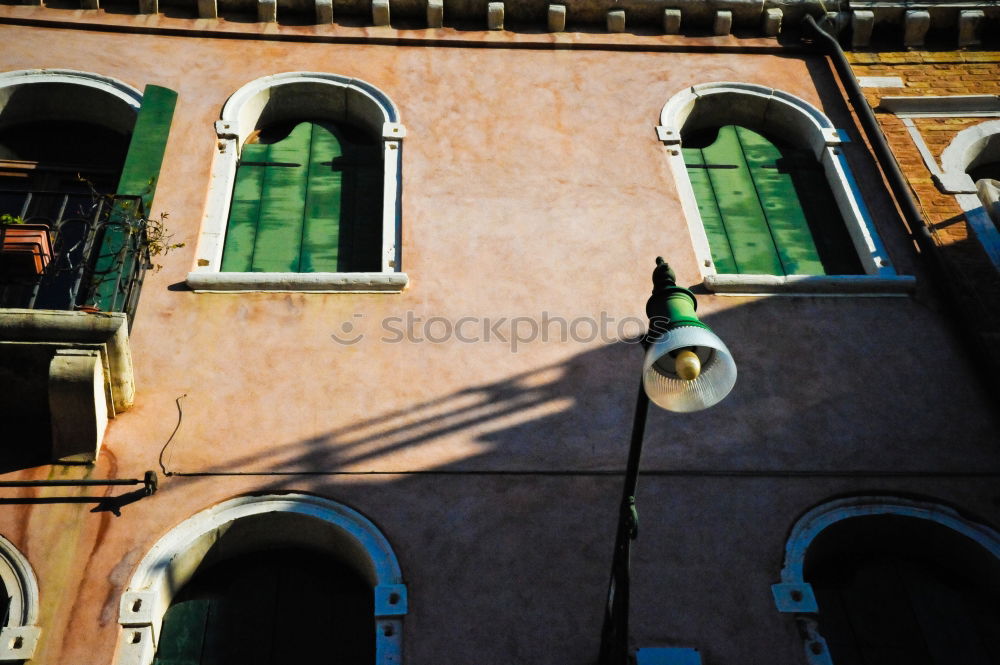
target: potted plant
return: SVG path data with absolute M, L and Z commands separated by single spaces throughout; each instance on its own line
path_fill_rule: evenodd
M 52 251 L 49 226 L 45 224 L 35 224 L 27 223 L 19 216 L 3 213 L 0 217 L 0 274 L 6 277 L 37 277 L 42 275 L 52 258 Z

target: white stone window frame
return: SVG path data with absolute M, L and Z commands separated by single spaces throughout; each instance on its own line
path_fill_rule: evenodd
M 958 133 L 941 155 L 941 170 L 935 173 L 936 163 L 932 172 L 939 187 L 942 191 L 953 195 L 964 212 L 970 228 L 995 267 L 1000 270 L 1000 232 L 984 207 L 975 183 L 967 172 L 970 168 L 987 161 L 1000 161 L 1000 120 L 989 120 L 965 129 Z
M 38 84 L 67 84 L 96 90 L 116 98 L 128 105 L 133 110 L 132 126 L 142 101 L 142 93 L 137 89 L 113 78 L 89 72 L 69 69 L 31 69 L 11 71 L 0 73 L 0 111 L 4 108 L 19 86 Z M 66 113 L 67 117 L 76 120 L 81 120 L 121 130 L 122 128 L 109 123 L 107 118 L 100 113 L 103 109 L 97 109 L 92 117 L 87 114 L 88 109 L 77 107 Z
M 312 72 L 287 72 L 256 79 L 241 88 L 229 98 L 215 127 L 217 141 L 208 194 L 196 255 L 196 267 L 187 275 L 187 285 L 196 292 L 300 292 L 399 293 L 408 285 L 408 277 L 401 267 L 401 188 L 402 140 L 406 134 L 396 107 L 386 94 L 366 82 L 330 73 Z M 220 272 L 222 257 L 237 168 L 243 144 L 265 114 L 273 121 L 305 115 L 334 122 L 347 120 L 375 132 L 382 140 L 383 179 L 381 269 L 377 272 Z
M 36 648 L 41 629 L 38 625 L 39 601 L 39 592 L 36 578 L 28 561 L 10 541 L 0 535 L 0 579 L 10 598 L 10 608 L 7 622 L 0 630 L 0 662 L 22 662 L 31 658 Z
M 819 610 L 813 589 L 804 577 L 805 560 L 810 546 L 822 531 L 840 521 L 853 518 L 884 515 L 894 515 L 926 520 L 947 527 L 977 543 L 996 558 L 1000 560 L 1000 534 L 988 526 L 968 519 L 952 508 L 932 502 L 891 496 L 856 496 L 838 499 L 821 504 L 806 512 L 794 525 L 786 542 L 784 560 L 779 583 L 772 585 L 771 590 L 778 612 L 793 614 L 804 638 L 806 660 L 809 665 L 834 665 L 826 641 L 819 631 L 817 617 Z
M 841 133 L 822 112 L 802 99 L 783 91 L 754 84 L 735 82 L 711 82 L 696 85 L 671 96 L 661 111 L 657 135 L 665 146 L 668 162 L 688 225 L 705 287 L 714 293 L 735 295 L 756 294 L 792 295 L 801 294 L 853 295 L 906 295 L 915 289 L 915 277 L 896 274 L 849 167 L 841 146 L 844 142 Z M 721 274 L 717 272 L 682 152 L 681 132 L 708 126 L 735 124 L 773 135 L 779 134 L 800 147 L 809 149 L 822 166 L 841 215 L 866 274 L 862 275 L 767 275 Z
M 351 562 L 374 588 L 376 665 L 400 665 L 402 660 L 403 618 L 408 610 L 407 590 L 396 555 L 387 539 L 371 521 L 353 509 L 326 498 L 297 493 L 235 497 L 202 511 L 186 520 L 161 537 L 143 558 L 122 595 L 119 608 L 120 635 L 114 665 L 150 665 L 154 659 L 163 618 L 175 595 L 193 576 L 211 548 L 229 530 L 256 518 L 277 519 L 270 526 L 253 532 L 254 543 L 248 549 L 286 545 L 300 545 L 332 553 Z M 280 528 L 282 516 L 308 521 L 308 528 Z

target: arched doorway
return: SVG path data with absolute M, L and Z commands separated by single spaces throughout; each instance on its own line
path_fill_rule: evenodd
M 239 663 L 327 662 L 387 665 L 401 662 L 402 618 L 407 612 L 407 593 L 394 552 L 377 527 L 354 509 L 324 498 L 301 494 L 237 497 L 196 514 L 170 531 L 145 555 L 122 598 L 120 620 L 123 629 L 116 661 L 119 665 L 189 665 Z
M 864 496 L 839 499 L 816 507 L 797 520 L 786 545 L 782 582 L 771 587 L 779 611 L 794 614 L 806 641 L 806 661 L 815 665 L 998 665 L 1000 655 L 1000 533 L 938 503 L 896 497 Z
M 283 548 L 252 552 L 199 567 L 194 576 L 174 598 L 164 617 L 154 665 L 282 665 L 286 663 L 327 662 L 348 665 L 366 665 L 374 662 L 375 651 L 373 593 L 367 581 L 350 566 L 320 551 L 301 548 Z

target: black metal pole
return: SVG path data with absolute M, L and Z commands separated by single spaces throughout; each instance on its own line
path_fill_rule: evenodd
M 644 434 L 648 411 L 649 399 L 640 380 L 634 418 L 630 446 L 620 507 L 610 582 L 602 632 L 599 660 L 599 665 L 628 665 L 628 633 L 630 582 L 630 542 L 638 536 L 638 518 L 635 499 Z
M 147 495 L 152 495 L 158 489 L 158 481 L 155 471 L 147 471 L 142 479 L 84 479 L 62 480 L 32 480 L 10 481 L 0 481 L 0 488 L 56 487 L 117 486 L 144 485 L 144 490 Z
M 619 513 L 612 567 L 605 610 L 598 663 L 602 665 L 628 665 L 628 631 L 630 588 L 630 547 L 638 532 L 638 517 L 635 498 L 637 488 L 641 455 L 650 400 L 640 379 L 634 417 L 629 452 Z M 667 306 L 667 300 L 672 288 L 676 286 L 676 277 L 673 271 L 662 257 L 657 257 L 652 277 L 653 285 L 652 293 L 646 304 L 646 311 L 650 324 L 642 343 L 644 349 L 666 330 L 670 321 Z

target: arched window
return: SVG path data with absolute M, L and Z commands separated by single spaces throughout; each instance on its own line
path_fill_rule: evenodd
M 941 155 L 941 173 L 934 175 L 941 190 L 954 195 L 965 214 L 969 226 L 996 268 L 1000 270 L 1000 120 L 989 120 L 965 129 L 958 133 Z
M 781 583 L 772 588 L 780 611 L 796 613 L 807 637 L 807 651 L 811 662 L 838 665 L 900 664 L 947 665 L 954 663 L 996 665 L 1000 660 L 1000 538 L 992 529 L 965 519 L 951 509 L 931 503 L 887 497 L 856 497 L 832 502 L 811 510 L 794 527 L 787 546 Z
M 400 265 L 400 172 L 402 139 L 405 134 L 394 105 L 382 92 L 361 81 L 324 73 L 286 73 L 255 80 L 230 97 L 217 124 L 218 148 L 198 252 L 198 265 L 186 281 L 195 291 L 316 291 L 399 292 L 408 284 Z
M 41 629 L 37 626 L 39 606 L 39 599 L 37 582 L 31 567 L 23 556 L 7 539 L 0 536 L 0 609 L 0 662 L 22 662 L 32 657 Z
M 676 95 L 663 107 L 658 133 L 666 149 L 707 288 L 720 292 L 771 292 L 775 291 L 896 293 L 913 289 L 913 277 L 898 276 L 893 270 L 843 154 L 841 134 L 821 112 L 797 97 L 762 86 L 737 83 L 714 83 L 695 86 Z
M 793 275 L 861 274 L 862 269 L 820 165 L 808 151 L 785 144 L 780 146 L 764 135 L 742 126 L 726 125 L 682 133 L 684 159 L 717 271 L 737 274 Z
M 259 663 L 320 662 L 370 663 L 374 665 L 400 664 L 403 618 L 407 611 L 407 593 L 396 558 L 387 540 L 370 521 L 348 507 L 313 495 L 290 494 L 235 498 L 189 518 L 158 541 L 141 562 L 121 600 L 120 624 L 124 627 L 116 661 L 120 665 L 195 665 L 251 662 L 245 656 L 252 653 Z
M 78 305 L 93 305 L 104 311 L 134 313 L 144 262 L 137 259 L 122 228 L 126 219 L 135 218 L 134 210 L 141 208 L 148 214 L 157 183 L 177 94 L 160 86 L 147 86 L 143 93 L 114 79 L 84 72 L 54 69 L 17 71 L 0 74 L 0 213 L 44 230 L 37 252 L 25 253 L 37 269 L 28 274 L 12 261 L 18 253 L 3 254 L 7 263 L 0 275 L 0 306 L 72 311 Z M 18 229 L 0 226 L 0 234 L 18 233 Z

